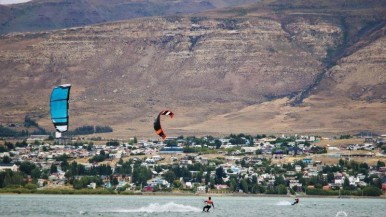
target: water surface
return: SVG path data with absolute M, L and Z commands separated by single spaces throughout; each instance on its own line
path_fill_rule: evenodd
M 31 1 L 32 0 L 0 0 L 0 5 L 7 5 L 14 4 L 23 3 Z
M 195 216 L 242 217 L 262 216 L 267 217 L 306 217 L 310 216 L 315 217 L 386 217 L 386 200 L 382 199 L 349 199 L 327 198 L 300 198 L 300 204 L 291 206 L 294 198 L 286 197 L 211 197 L 215 204 L 215 209 L 211 209 L 209 213 L 203 213 L 202 208 L 204 205 L 203 201 L 207 197 L 187 196 L 128 196 L 106 195 L 0 195 L 0 216 L 17 217 L 86 216 L 120 216 L 160 216 L 164 217 Z

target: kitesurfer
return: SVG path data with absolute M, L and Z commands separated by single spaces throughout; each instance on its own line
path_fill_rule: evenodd
M 295 200 L 291 205 L 295 205 L 295 204 L 299 203 L 299 199 L 297 197 Z
M 154 122 L 154 129 L 159 136 L 162 137 L 163 140 L 166 139 L 166 136 L 164 131 L 161 126 L 161 115 L 170 116 L 172 119 L 174 115 L 174 113 L 172 111 L 168 110 L 164 110 L 160 112 Z
M 211 197 L 209 197 L 208 200 L 206 200 L 203 202 L 207 204 L 203 207 L 203 211 L 205 212 L 209 212 L 209 210 L 212 206 L 214 209 L 214 204 L 212 200 L 211 201 Z

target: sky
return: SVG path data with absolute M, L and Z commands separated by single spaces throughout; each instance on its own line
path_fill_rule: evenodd
M 28 2 L 32 0 L 0 0 L 0 4 L 5 5 L 14 4 Z

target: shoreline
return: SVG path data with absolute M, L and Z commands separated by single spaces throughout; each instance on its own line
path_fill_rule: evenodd
M 294 198 L 327 198 L 348 199 L 362 199 L 360 198 L 367 199 L 386 199 L 386 196 L 380 195 L 382 196 L 377 197 L 369 196 L 341 196 L 341 197 L 333 195 L 334 196 L 328 195 L 290 195 L 268 194 L 253 194 L 233 193 L 219 194 L 215 193 L 211 194 L 212 193 L 202 193 L 198 194 L 190 193 L 172 193 L 154 192 L 150 192 L 146 193 L 142 192 L 143 193 L 138 196 L 190 196 L 205 197 L 209 196 L 214 197 L 273 197 Z
M 55 190 L 51 192 L 50 191 L 42 192 L 23 192 L 23 193 L 8 191 L 10 192 L 0 192 L 0 195 L 64 195 L 94 195 L 92 196 L 98 195 L 103 196 L 101 195 L 110 196 L 141 196 L 145 197 L 150 196 L 173 196 L 177 197 L 181 196 L 188 197 L 209 197 L 207 196 L 216 197 L 252 197 L 261 198 L 265 197 L 270 198 L 278 197 L 287 198 L 325 198 L 348 199 L 386 199 L 386 195 L 382 195 L 377 197 L 375 196 L 349 196 L 343 195 L 345 196 L 325 195 L 290 195 L 268 194 L 255 194 L 233 193 L 221 193 L 223 194 L 215 193 L 198 193 L 176 192 L 172 193 L 168 192 L 131 192 L 123 193 L 125 192 L 119 193 L 105 193 L 91 192 L 84 193 L 86 192 L 63 192 Z

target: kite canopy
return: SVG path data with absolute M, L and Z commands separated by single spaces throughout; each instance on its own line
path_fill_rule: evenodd
M 166 138 L 166 136 L 163 129 L 162 130 L 161 123 L 161 115 L 170 116 L 172 119 L 174 115 L 174 113 L 172 111 L 168 110 L 164 110 L 160 112 L 154 122 L 154 129 L 158 135 L 164 139 Z
M 51 94 L 50 101 L 50 107 L 51 119 L 57 132 L 61 133 L 66 131 L 68 130 L 69 118 L 68 111 L 69 105 L 68 103 L 71 86 L 71 84 L 64 84 L 66 85 L 61 85 L 54 88 Z

